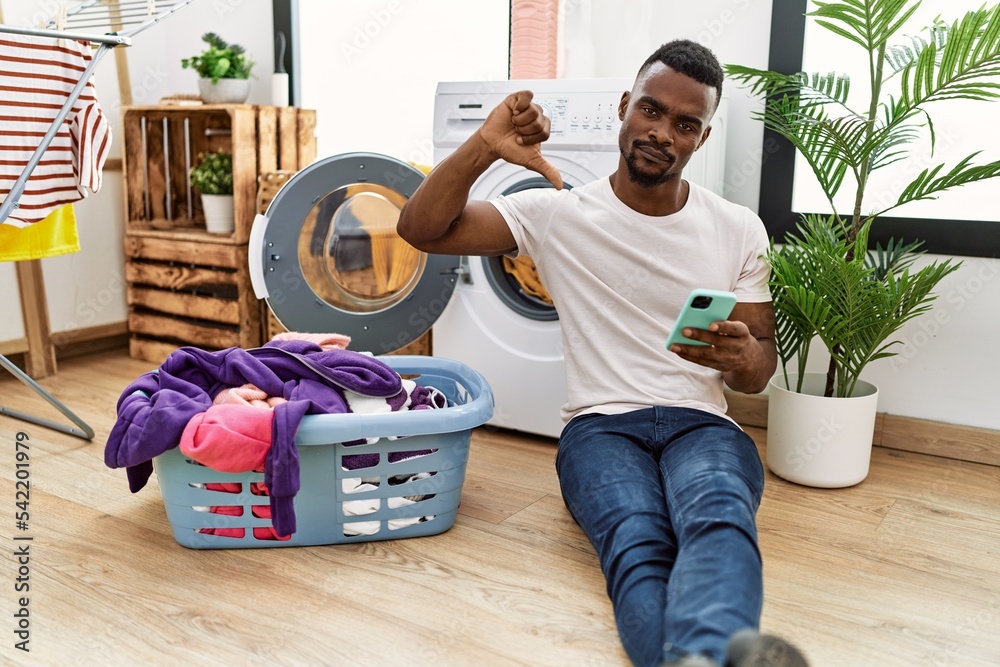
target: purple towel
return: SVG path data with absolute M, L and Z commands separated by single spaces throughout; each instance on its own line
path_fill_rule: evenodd
M 184 428 L 193 416 L 208 409 L 214 396 L 224 388 L 253 384 L 271 396 L 281 396 L 289 401 L 276 408 L 271 447 L 266 461 L 265 480 L 269 489 L 273 526 L 279 534 L 287 535 L 295 531 L 293 499 L 300 486 L 298 456 L 294 441 L 298 426 L 304 414 L 343 413 L 350 411 L 342 392 L 346 389 L 365 396 L 392 397 L 402 392 L 401 378 L 387 364 L 370 356 L 339 349 L 324 351 L 317 345 L 303 341 L 272 341 L 263 347 L 249 350 L 234 348 L 213 352 L 185 346 L 172 353 L 156 371 L 144 374 L 125 389 L 118 401 L 118 417 L 105 448 L 105 464 L 113 468 L 126 467 L 130 490 L 134 493 L 144 487 L 152 473 L 152 458 L 178 445 Z

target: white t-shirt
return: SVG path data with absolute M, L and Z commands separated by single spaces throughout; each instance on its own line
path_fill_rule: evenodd
M 614 193 L 608 177 L 570 190 L 533 189 L 502 196 L 492 202 L 505 218 L 517 243 L 517 253 L 531 256 L 560 316 L 569 399 L 560 412 L 565 421 L 586 413 L 615 414 L 659 405 L 697 408 L 725 417 L 726 407 L 721 372 L 682 360 L 664 344 L 691 289 L 700 288 L 733 291 L 741 302 L 769 302 L 768 269 L 762 258 L 769 244 L 763 222 L 750 209 L 730 202 L 691 182 L 687 204 L 675 214 L 659 217 L 643 215 L 626 206 Z

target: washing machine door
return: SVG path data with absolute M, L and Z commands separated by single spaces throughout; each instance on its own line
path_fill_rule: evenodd
M 461 258 L 422 253 L 401 239 L 395 231 L 400 210 L 424 178 L 423 173 L 403 161 L 373 153 L 350 153 L 322 159 L 300 171 L 281 188 L 264 214 L 256 216 L 249 239 L 249 266 L 253 288 L 258 299 L 265 299 L 277 319 L 290 331 L 350 335 L 352 348 L 382 354 L 401 348 L 427 332 L 452 296 Z

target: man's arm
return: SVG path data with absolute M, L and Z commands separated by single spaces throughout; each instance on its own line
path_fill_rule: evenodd
M 489 202 L 468 201 L 469 193 L 476 180 L 499 158 L 541 173 L 557 187 L 563 185 L 558 171 L 541 156 L 540 145 L 549 135 L 549 122 L 538 106 L 531 103 L 532 94 L 526 90 L 509 95 L 487 118 L 479 129 L 452 154 L 435 167 L 403 207 L 397 226 L 399 236 L 421 251 L 438 254 L 500 255 L 516 250 L 516 243 L 500 212 Z
M 722 371 L 724 380 L 731 389 L 745 393 L 759 393 L 765 389 L 777 366 L 777 356 L 775 344 L 775 320 L 772 302 L 759 303 L 738 303 L 727 321 L 713 323 L 708 330 L 684 329 L 685 337 L 707 343 L 712 347 L 677 345 L 671 347 L 684 359 Z

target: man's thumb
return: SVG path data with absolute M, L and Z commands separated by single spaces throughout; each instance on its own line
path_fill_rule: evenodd
M 560 172 L 549 162 L 539 155 L 531 160 L 528 164 L 524 165 L 529 169 L 538 173 L 548 180 L 556 189 L 563 189 L 563 181 Z

